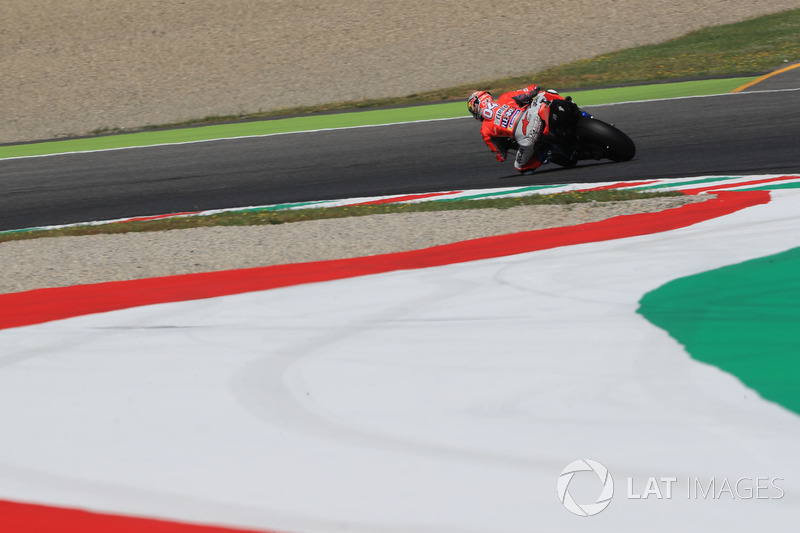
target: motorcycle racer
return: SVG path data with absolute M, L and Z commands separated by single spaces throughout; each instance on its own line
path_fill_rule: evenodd
M 481 122 L 481 136 L 498 161 L 502 162 L 507 158 L 506 138 L 514 138 L 519 146 L 514 163 L 515 169 L 521 173 L 530 170 L 534 170 L 547 161 L 547 150 L 536 145 L 544 125 L 537 114 L 538 105 L 532 105 L 537 96 L 541 91 L 538 85 L 534 84 L 520 90 L 504 93 L 495 101 L 488 91 L 476 91 L 468 98 L 467 107 L 471 114 Z

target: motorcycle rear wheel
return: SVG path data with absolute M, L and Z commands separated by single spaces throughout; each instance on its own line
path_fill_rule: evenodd
M 598 151 L 600 156 L 617 162 L 628 161 L 634 158 L 636 151 L 635 143 L 623 132 L 616 127 L 594 118 L 584 117 L 577 121 L 575 128 L 576 137 L 582 145 L 591 147 Z

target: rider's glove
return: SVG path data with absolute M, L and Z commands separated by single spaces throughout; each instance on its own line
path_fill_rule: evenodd
M 531 104 L 536 95 L 540 92 L 539 86 L 535 86 L 534 88 L 525 93 L 519 95 L 512 98 L 515 102 L 520 108 Z
M 497 161 L 502 162 L 506 159 L 508 150 L 509 139 L 493 137 L 492 136 L 491 141 L 492 146 L 489 147 L 495 155 Z

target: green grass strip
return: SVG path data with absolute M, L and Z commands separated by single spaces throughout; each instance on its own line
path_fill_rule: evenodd
M 735 89 L 758 78 L 754 77 L 739 77 L 741 78 L 720 79 L 678 82 L 637 86 L 571 92 L 576 103 L 581 106 L 586 106 L 638 101 L 712 95 L 730 93 Z
M 391 124 L 396 123 L 466 117 L 466 107 L 463 101 L 421 106 L 320 115 L 309 115 L 280 119 L 264 120 L 132 133 L 24 144 L 0 146 L 0 159 L 138 147 L 196 142 L 254 136 L 260 136 L 318 130 Z M 721 80 L 708 80 L 571 92 L 578 105 L 587 106 L 608 103 L 726 93 L 754 79 L 749 77 Z
M 73 152 L 92 151 L 181 143 L 186 143 L 231 138 L 342 128 L 459 117 L 465 115 L 466 107 L 461 101 L 435 105 L 320 115 L 300 116 L 282 119 L 252 121 L 246 122 L 121 134 L 27 144 L 0 146 L 0 159 L 14 157 L 25 157 Z

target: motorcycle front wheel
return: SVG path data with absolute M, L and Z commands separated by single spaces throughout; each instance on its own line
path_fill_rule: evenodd
M 597 119 L 583 116 L 575 125 L 575 134 L 580 143 L 588 153 L 593 153 L 600 158 L 606 158 L 616 162 L 629 161 L 635 156 L 636 150 L 635 143 L 625 133 L 613 126 Z

